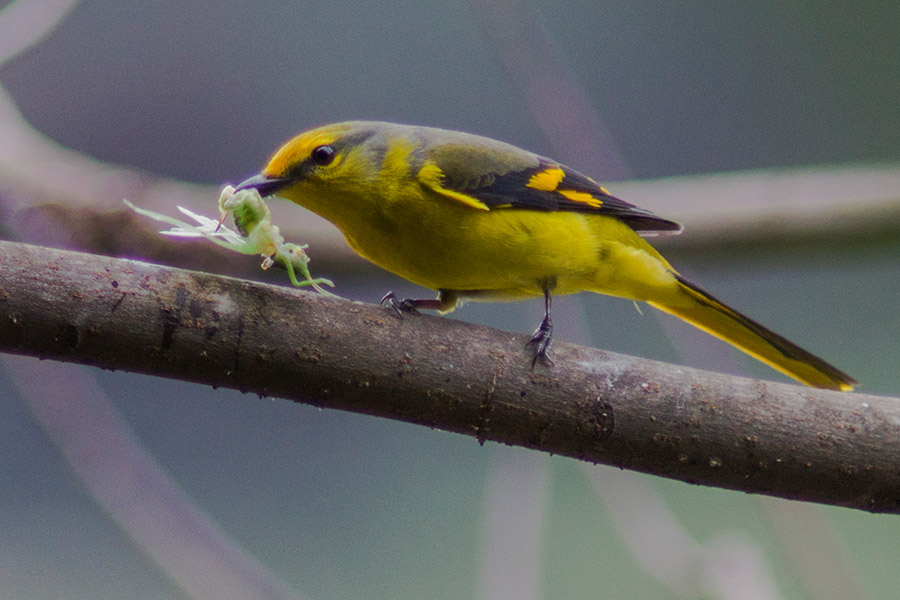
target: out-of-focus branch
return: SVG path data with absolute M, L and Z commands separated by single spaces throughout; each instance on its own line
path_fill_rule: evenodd
M 186 598 L 204 598 L 254 600 L 303 600 L 288 585 L 227 535 L 218 525 L 153 458 L 137 439 L 133 431 L 97 382 L 92 371 L 73 365 L 50 364 L 20 357 L 0 356 L 0 371 L 12 383 L 20 398 L 91 496 L 122 529 L 132 542 L 152 559 L 164 574 L 182 590 Z
M 15 0 L 0 9 L 0 64 L 4 63 L 38 43 L 56 27 L 69 13 L 75 6 L 78 0 Z
M 658 238 L 670 248 L 688 252 L 715 247 L 781 245 L 825 242 L 830 246 L 895 240 L 900 232 L 900 164 L 883 165 L 846 165 L 764 170 L 687 176 L 611 184 L 615 194 L 629 201 L 680 221 L 687 227 L 681 236 Z
M 531 371 L 522 336 L 430 316 L 398 319 L 387 309 L 281 288 L 143 263 L 0 242 L 0 350 L 171 377 L 411 422 L 473 436 L 703 484 L 883 512 L 900 512 L 900 400 L 857 394 L 844 394 L 715 374 L 561 343 L 555 347 L 556 366 Z

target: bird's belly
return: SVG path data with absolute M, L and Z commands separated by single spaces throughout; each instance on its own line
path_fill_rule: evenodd
M 576 213 L 540 213 L 512 210 L 476 211 L 464 206 L 464 210 L 431 218 L 427 215 L 417 214 L 415 219 L 386 219 L 377 227 L 341 228 L 348 242 L 358 253 L 383 268 L 422 286 L 434 289 L 472 291 L 485 298 L 520 297 L 542 294 L 544 286 L 553 287 L 556 293 L 571 293 L 587 289 L 586 282 L 594 278 L 603 252 L 604 240 L 598 239 L 583 215 Z

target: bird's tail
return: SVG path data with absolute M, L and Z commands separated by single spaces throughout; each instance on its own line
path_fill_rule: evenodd
M 847 391 L 852 390 L 856 381 L 830 364 L 810 353 L 751 319 L 741 314 L 681 277 L 676 275 L 679 288 L 678 298 L 664 302 L 649 301 L 652 306 L 674 315 L 723 340 L 785 374 L 813 387 Z

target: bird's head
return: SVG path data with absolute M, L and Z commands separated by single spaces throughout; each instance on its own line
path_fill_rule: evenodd
M 413 147 L 406 137 L 391 129 L 392 124 L 372 122 L 356 121 L 326 125 L 300 134 L 286 143 L 275 153 L 261 172 L 238 185 L 236 190 L 256 188 L 262 196 L 278 195 L 307 208 L 334 222 L 341 221 L 340 217 L 348 207 L 339 204 L 360 201 L 372 201 L 387 180 L 386 169 L 407 169 Z M 394 154 L 401 160 L 390 160 Z

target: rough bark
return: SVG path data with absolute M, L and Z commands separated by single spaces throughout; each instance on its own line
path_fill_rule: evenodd
M 900 512 L 900 403 L 896 399 L 819 390 L 712 373 L 561 343 L 554 345 L 555 366 L 531 369 L 524 336 L 432 316 L 398 318 L 383 308 L 270 285 L 131 261 L 0 241 L 0 347 L 1 351 L 163 376 L 401 420 L 490 440 L 669 477 L 689 482 L 881 512 Z

